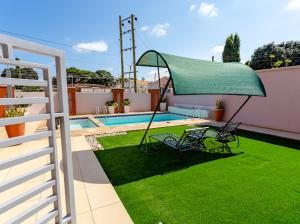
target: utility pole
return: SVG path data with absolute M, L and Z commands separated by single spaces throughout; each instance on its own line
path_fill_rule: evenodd
M 135 28 L 134 23 L 135 17 L 132 13 L 131 18 L 131 26 L 132 42 L 132 55 L 133 65 L 134 81 L 134 91 L 137 92 L 137 82 L 136 65 L 136 57 L 135 52 L 136 48 L 135 43 Z
M 130 70 L 129 75 L 129 88 L 131 94 L 131 70 L 132 66 L 130 64 L 129 68 L 129 72 Z
M 136 60 L 136 53 L 135 34 L 135 21 L 137 21 L 137 18 L 132 14 L 128 17 L 124 19 L 123 20 L 121 16 L 119 16 L 119 23 L 120 39 L 120 43 L 121 63 L 121 81 L 123 89 L 124 87 L 124 83 L 125 75 L 133 73 L 134 75 L 134 91 L 137 92 L 137 79 Z M 124 51 L 132 51 L 132 61 L 133 71 L 124 72 L 124 59 L 123 55 Z M 128 34 L 131 33 L 131 40 L 130 47 L 124 48 L 123 45 L 123 35 Z M 123 31 L 123 27 L 125 26 L 125 22 L 126 22 L 131 25 L 130 26 L 128 30 Z
M 123 36 L 122 32 L 123 34 L 122 28 L 123 24 L 122 22 L 122 18 L 123 17 L 119 16 L 119 24 L 120 40 L 120 55 L 121 61 L 120 59 L 121 63 L 121 85 L 123 89 L 124 87 L 124 66 L 123 51 Z

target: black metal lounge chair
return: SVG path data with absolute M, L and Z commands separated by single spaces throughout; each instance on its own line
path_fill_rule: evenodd
M 238 122 L 236 123 L 230 123 L 225 126 L 222 126 L 216 129 L 211 129 L 207 132 L 206 137 L 211 137 L 215 139 L 216 141 L 221 143 L 222 144 L 222 148 L 226 150 L 227 152 L 232 153 L 232 152 L 228 144 L 228 143 L 232 142 L 237 141 L 237 147 L 239 147 L 239 138 L 237 134 L 238 127 L 240 126 L 242 122 Z
M 173 149 L 175 149 L 180 155 L 182 151 L 192 150 L 196 150 L 205 149 L 205 146 L 203 141 L 205 137 L 205 132 L 210 128 L 208 127 L 200 127 L 202 128 L 197 128 L 189 129 L 185 130 L 181 137 L 174 134 L 168 133 L 160 134 L 156 134 L 149 136 L 149 141 L 153 149 L 158 150 L 158 147 L 150 140 L 155 140 L 162 144 L 159 145 L 166 145 Z

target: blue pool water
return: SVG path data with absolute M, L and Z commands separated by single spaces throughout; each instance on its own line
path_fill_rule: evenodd
M 81 119 L 70 119 L 70 129 L 72 130 L 88 128 L 92 128 L 99 127 L 89 119 L 87 118 L 83 118 Z
M 106 116 L 98 117 L 96 118 L 106 126 L 115 126 L 127 124 L 132 124 L 149 122 L 152 116 L 152 114 L 141 114 L 137 115 L 124 115 L 116 116 L 104 117 Z M 162 114 L 156 114 L 155 119 L 154 117 L 154 122 L 168 121 L 179 120 L 184 120 L 186 117 L 180 115 L 169 113 L 164 113 Z

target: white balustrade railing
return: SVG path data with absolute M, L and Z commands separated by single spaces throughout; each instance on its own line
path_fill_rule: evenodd
M 69 123 L 69 113 L 68 102 L 64 53 L 58 50 L 0 34 L 0 47 L 2 47 L 3 57 L 0 57 L 0 64 L 11 66 L 29 67 L 36 69 L 41 69 L 43 75 L 42 80 L 37 80 L 19 79 L 8 77 L 0 77 L 0 84 L 8 87 L 8 98 L 0 98 L 0 106 L 10 106 L 24 104 L 46 104 L 46 113 L 34 115 L 27 115 L 22 117 L 0 118 L 0 128 L 7 125 L 47 120 L 47 130 L 33 133 L 18 137 L 4 139 L 0 140 L 0 150 L 6 150 L 7 147 L 30 142 L 45 138 L 48 138 L 48 146 L 15 156 L 7 160 L 0 160 L 0 171 L 11 168 L 24 163 L 29 163 L 33 160 L 42 157 L 49 156 L 49 164 L 31 170 L 27 170 L 23 174 L 6 180 L 0 184 L 0 194 L 36 177 L 51 172 L 51 178 L 47 180 L 19 195 L 12 195 L 13 197 L 0 205 L 0 215 L 27 201 L 37 195 L 51 188 L 53 193 L 26 210 L 21 210 L 8 220 L 1 220 L 1 223 L 18 224 L 41 211 L 43 209 L 52 204 L 54 209 L 48 211 L 45 216 L 39 219 L 37 223 L 47 223 L 52 220 L 56 223 L 76 223 L 73 180 L 73 170 Z M 14 49 L 51 57 L 55 60 L 58 96 L 60 111 L 56 113 L 54 107 L 54 98 L 52 88 L 52 77 L 50 76 L 48 66 L 40 64 L 15 60 L 13 56 Z M 12 89 L 15 86 L 31 86 L 44 88 L 45 93 L 45 97 L 13 98 Z M 63 215 L 62 202 L 62 195 L 60 187 L 60 177 L 59 173 L 60 163 L 58 156 L 58 145 L 56 136 L 55 121 L 56 118 L 60 119 L 60 132 L 62 156 L 62 165 L 64 181 L 63 187 L 65 194 L 66 213 Z M 32 142 L 32 149 L 36 145 Z

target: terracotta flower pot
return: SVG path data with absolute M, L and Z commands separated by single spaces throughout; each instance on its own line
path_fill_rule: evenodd
M 8 137 L 11 138 L 21 136 L 23 136 L 25 132 L 25 123 L 22 123 L 20 124 L 6 125 L 5 127 Z
M 224 112 L 224 109 L 216 109 L 215 112 L 215 119 L 217 122 L 222 121 Z

